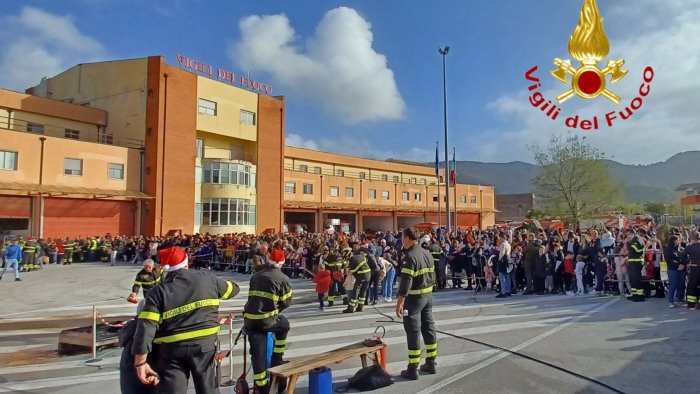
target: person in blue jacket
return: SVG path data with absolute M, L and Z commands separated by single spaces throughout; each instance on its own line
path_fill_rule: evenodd
M 22 249 L 19 245 L 17 240 L 13 240 L 11 245 L 8 246 L 5 252 L 4 257 L 6 261 L 5 267 L 0 276 L 0 281 L 10 266 L 14 269 L 15 281 L 21 281 L 19 273 L 19 263 L 22 259 Z

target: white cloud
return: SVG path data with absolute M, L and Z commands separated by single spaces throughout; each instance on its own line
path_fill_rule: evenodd
M 388 67 L 386 57 L 372 48 L 373 36 L 370 24 L 353 9 L 341 7 L 328 11 L 316 27 L 315 34 L 300 43 L 286 15 L 248 16 L 240 21 L 241 41 L 230 46 L 229 57 L 242 68 L 256 72 L 269 73 L 285 94 L 311 98 L 344 121 L 351 124 L 366 121 L 403 118 L 405 104 L 397 88 L 393 71 Z
M 291 133 L 285 136 L 285 144 L 290 146 L 309 149 L 314 150 L 319 150 L 318 144 L 312 140 L 305 140 L 302 136 L 298 134 Z
M 675 0 L 661 2 L 644 0 L 633 2 L 618 3 L 607 13 L 606 30 L 611 41 L 611 52 L 609 58 L 625 58 L 628 75 L 610 88 L 624 99 L 616 106 L 604 99 L 585 101 L 575 98 L 562 105 L 562 115 L 580 114 L 585 116 L 602 115 L 613 110 L 621 111 L 637 96 L 644 68 L 649 64 L 656 70 L 650 95 L 644 99 L 642 108 L 626 121 L 617 120 L 612 128 L 603 127 L 597 132 L 575 131 L 585 134 L 593 145 L 619 161 L 626 163 L 649 163 L 662 161 L 678 152 L 697 149 L 700 145 L 700 117 L 698 93 L 700 85 L 700 42 L 696 37 L 700 37 L 700 0 Z M 532 156 L 526 147 L 530 142 L 546 143 L 551 134 L 566 132 L 562 122 L 549 120 L 529 104 L 527 97 L 527 81 L 523 80 L 523 89 L 500 97 L 488 105 L 488 109 L 516 124 L 512 127 L 485 130 L 480 137 L 481 143 L 478 159 L 484 161 L 532 160 Z M 549 74 L 551 64 L 541 64 L 537 74 L 543 82 L 545 97 L 552 99 L 567 87 L 555 81 Z M 609 26 L 611 20 L 615 21 L 616 26 Z M 552 57 L 567 55 L 552 53 Z
M 3 71 L 0 75 L 0 87 L 22 91 L 28 87 L 37 84 L 42 77 L 53 75 L 78 63 L 98 60 L 104 53 L 104 49 L 101 43 L 91 37 L 80 32 L 71 17 L 52 14 L 33 7 L 26 6 L 16 15 L 2 17 L 3 28 L 0 34 L 0 45 L 4 48 L 0 56 L 0 67 Z

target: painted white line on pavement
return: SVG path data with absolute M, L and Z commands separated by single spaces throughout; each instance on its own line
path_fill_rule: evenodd
M 606 303 L 598 306 L 581 315 L 559 325 L 521 344 L 509 349 L 512 352 L 518 352 L 524 348 L 552 335 L 604 309 L 618 301 L 618 298 L 614 298 Z M 429 394 L 434 393 L 447 386 L 504 358 L 510 356 L 510 353 L 501 351 L 500 353 L 466 370 L 445 379 L 435 384 L 430 387 L 419 392 L 416 394 Z M 453 333 L 453 334 L 462 336 L 466 334 Z
M 87 375 L 55 378 L 42 379 L 23 382 L 10 382 L 0 384 L 0 392 L 8 392 L 12 393 L 21 392 L 27 392 L 32 390 L 82 384 L 100 382 L 119 379 L 119 371 L 115 371 L 111 372 L 98 372 Z
M 19 351 L 35 349 L 40 348 L 55 348 L 55 345 L 51 344 L 33 344 L 29 345 L 9 346 L 0 346 L 0 354 L 7 353 L 13 353 Z
M 46 328 L 44 329 L 28 329 L 12 330 L 8 330 L 0 331 L 0 337 L 18 336 L 25 335 L 29 335 L 52 334 L 56 334 L 66 329 L 67 328 Z

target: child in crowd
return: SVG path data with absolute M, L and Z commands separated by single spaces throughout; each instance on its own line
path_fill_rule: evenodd
M 488 262 L 484 267 L 484 273 L 486 284 L 486 290 L 489 291 L 492 289 L 494 281 L 495 281 L 495 275 L 493 269 L 493 263 L 494 259 L 490 258 Z M 495 256 L 498 257 L 497 253 Z
M 573 252 L 567 252 L 565 256 L 563 264 L 564 266 L 563 271 L 563 275 L 565 290 L 567 295 L 574 295 L 573 288 L 576 277 L 576 269 L 575 271 Z
M 583 256 L 579 255 L 576 259 L 577 261 L 575 269 L 576 278 L 577 282 L 577 290 L 576 295 L 584 295 L 584 286 L 583 279 L 586 265 L 584 261 Z
M 329 292 L 331 281 L 331 276 L 330 271 L 325 269 L 325 265 L 322 263 L 319 264 L 317 273 L 313 276 L 313 282 L 316 283 L 316 291 L 318 296 L 319 306 L 319 310 L 322 311 L 324 310 L 324 304 L 325 298 Z
M 549 254 L 545 254 L 546 261 L 545 264 L 545 294 L 554 294 L 554 277 L 556 258 L 556 254 L 553 250 L 553 252 Z
M 548 255 L 546 252 L 546 247 L 542 244 L 539 248 L 539 259 L 536 265 L 534 272 L 534 293 L 537 295 L 543 295 L 545 292 L 545 285 L 547 274 L 547 268 L 549 260 Z
M 599 262 L 600 266 L 605 268 L 605 272 L 607 273 L 607 269 L 609 265 L 609 261 L 608 259 L 606 250 L 604 248 L 600 248 L 598 252 Z M 605 289 L 604 285 L 605 281 L 605 275 L 604 273 L 600 279 L 602 283 L 603 281 L 603 286 L 602 290 L 598 290 L 597 292 L 597 296 L 603 296 L 605 293 Z M 597 272 L 597 275 L 602 274 L 602 269 L 601 272 Z M 598 280 L 598 278 L 595 279 Z
M 349 269 L 345 268 L 346 274 L 346 276 L 343 285 L 347 295 L 350 300 L 354 299 L 354 288 L 356 280 Z

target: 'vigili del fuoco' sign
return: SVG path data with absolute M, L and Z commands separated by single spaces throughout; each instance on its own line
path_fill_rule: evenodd
M 207 63 L 178 54 L 177 59 L 180 67 L 188 69 L 191 71 L 225 82 L 236 85 L 238 83 L 241 87 L 270 95 L 272 91 L 272 86 L 251 79 L 245 76 L 240 76 L 237 80 L 234 73 L 221 68 L 215 68 Z
M 583 99 L 595 99 L 601 96 L 617 105 L 623 100 L 608 87 L 626 76 L 629 71 L 621 69 L 625 63 L 624 59 L 609 60 L 603 69 L 598 67 L 598 63 L 609 55 L 610 45 L 603 27 L 603 19 L 600 14 L 596 0 L 584 0 L 579 22 L 570 37 L 568 48 L 570 55 L 581 63 L 577 68 L 568 60 L 554 58 L 554 64 L 557 68 L 549 73 L 561 83 L 570 84 L 570 88 L 556 97 L 557 104 L 561 104 L 575 95 Z M 644 98 L 650 93 L 650 85 L 654 77 L 654 69 L 647 65 L 642 74 L 642 82 L 639 87 L 637 96 L 632 99 L 624 109 L 607 112 L 601 118 L 597 115 L 590 119 L 583 119 L 580 115 L 560 116 L 561 108 L 545 97 L 539 90 L 543 84 L 535 74 L 538 70 L 537 64 L 525 73 L 525 78 L 531 85 L 527 88 L 530 92 L 529 101 L 532 106 L 541 110 L 544 115 L 554 121 L 563 120 L 566 127 L 574 129 L 589 130 L 597 130 L 603 126 L 612 127 L 616 122 L 630 119 L 642 106 Z M 570 82 L 566 76 L 571 76 Z

